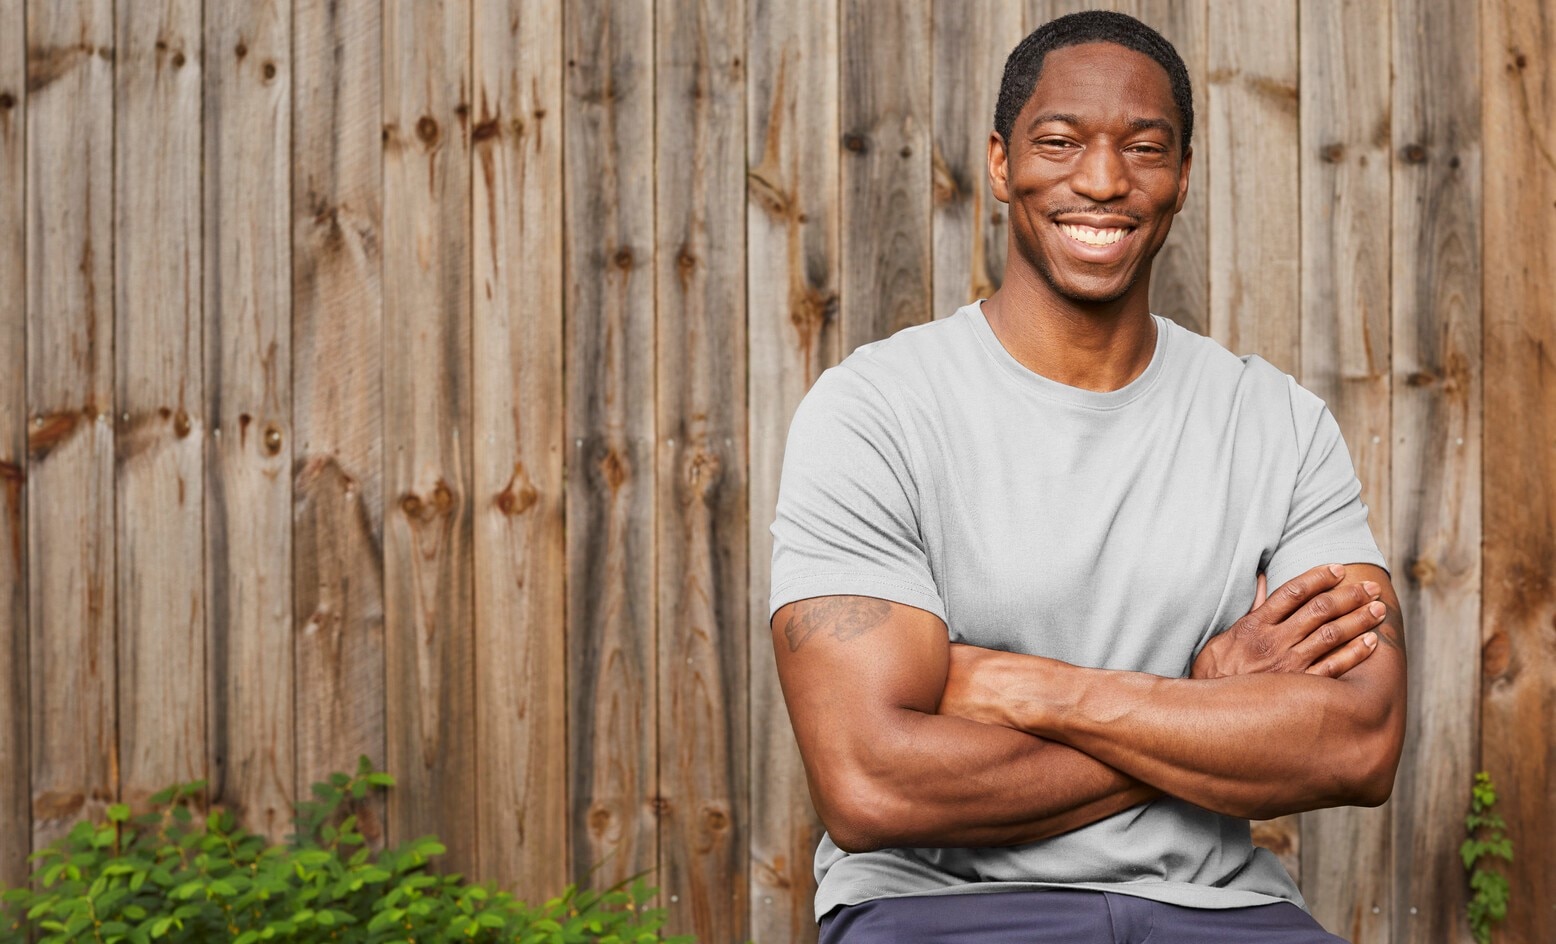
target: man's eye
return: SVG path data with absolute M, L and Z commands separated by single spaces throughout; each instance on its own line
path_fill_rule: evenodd
M 1071 142 L 1064 139 L 1046 138 L 1048 139 L 1040 139 L 1038 143 L 1042 146 L 1049 147 L 1068 147 L 1073 146 Z

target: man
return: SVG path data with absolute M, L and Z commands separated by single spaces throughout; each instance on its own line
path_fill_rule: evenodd
M 1334 942 L 1305 911 L 1299 891 L 1273 855 L 1250 844 L 1248 820 L 1329 806 L 1382 804 L 1391 791 L 1405 723 L 1405 660 L 1398 602 L 1367 524 L 1358 482 L 1334 419 L 1320 401 L 1263 360 L 1235 355 L 1149 312 L 1149 268 L 1188 192 L 1193 119 L 1188 77 L 1177 52 L 1153 30 L 1122 14 L 1090 12 L 1057 19 L 1026 37 L 1006 64 L 987 161 L 994 195 L 1011 208 L 1004 284 L 991 298 L 862 348 L 820 378 L 795 415 L 787 449 L 774 532 L 772 623 L 780 677 L 817 809 L 828 831 L 815 858 L 822 942 Z

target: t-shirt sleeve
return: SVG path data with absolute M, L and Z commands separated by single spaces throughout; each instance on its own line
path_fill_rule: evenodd
M 911 471 L 904 429 L 884 395 L 867 379 L 844 364 L 825 371 L 801 403 L 791 423 L 783 463 L 775 520 L 771 527 L 773 546 L 769 616 L 788 603 L 817 596 L 856 595 L 875 597 L 920 608 L 946 619 L 945 607 L 934 582 L 919 525 L 917 492 Z
M 1320 398 L 1289 380 L 1292 413 L 1301 460 L 1283 535 L 1264 569 L 1271 590 L 1307 570 L 1326 563 L 1369 563 L 1388 568 L 1368 525 L 1368 509 L 1361 499 L 1361 486 L 1336 420 Z

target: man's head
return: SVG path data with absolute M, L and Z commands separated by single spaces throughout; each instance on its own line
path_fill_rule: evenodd
M 1112 11 L 1092 10 L 1065 15 L 1040 26 L 1022 40 L 1013 50 L 1006 61 L 994 114 L 994 129 L 1008 144 L 1016 117 L 1030 98 L 1042 72 L 1046 54 L 1061 48 L 1095 42 L 1112 43 L 1148 56 L 1161 66 L 1169 81 L 1181 131 L 1178 147 L 1180 154 L 1187 152 L 1191 143 L 1194 120 L 1191 85 L 1186 66 L 1174 47 L 1153 28 L 1130 16 Z
M 1010 205 L 1010 235 L 1013 251 L 1007 258 L 1007 279 L 1025 269 L 1028 283 L 1068 304 L 1113 306 L 1117 303 L 1144 311 L 1151 262 L 1165 241 L 1173 218 L 1186 198 L 1191 157 L 1192 107 L 1186 70 L 1173 48 L 1152 29 L 1125 15 L 1099 11 L 1065 16 L 1039 28 L 1019 44 L 1007 63 L 989 147 L 989 173 L 996 198 Z

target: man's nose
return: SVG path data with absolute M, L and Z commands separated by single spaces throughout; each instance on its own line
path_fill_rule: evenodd
M 1127 169 L 1121 155 L 1110 147 L 1089 146 L 1083 150 L 1069 183 L 1076 194 L 1098 203 L 1104 203 L 1121 198 L 1130 192 L 1130 183 L 1127 176 Z

